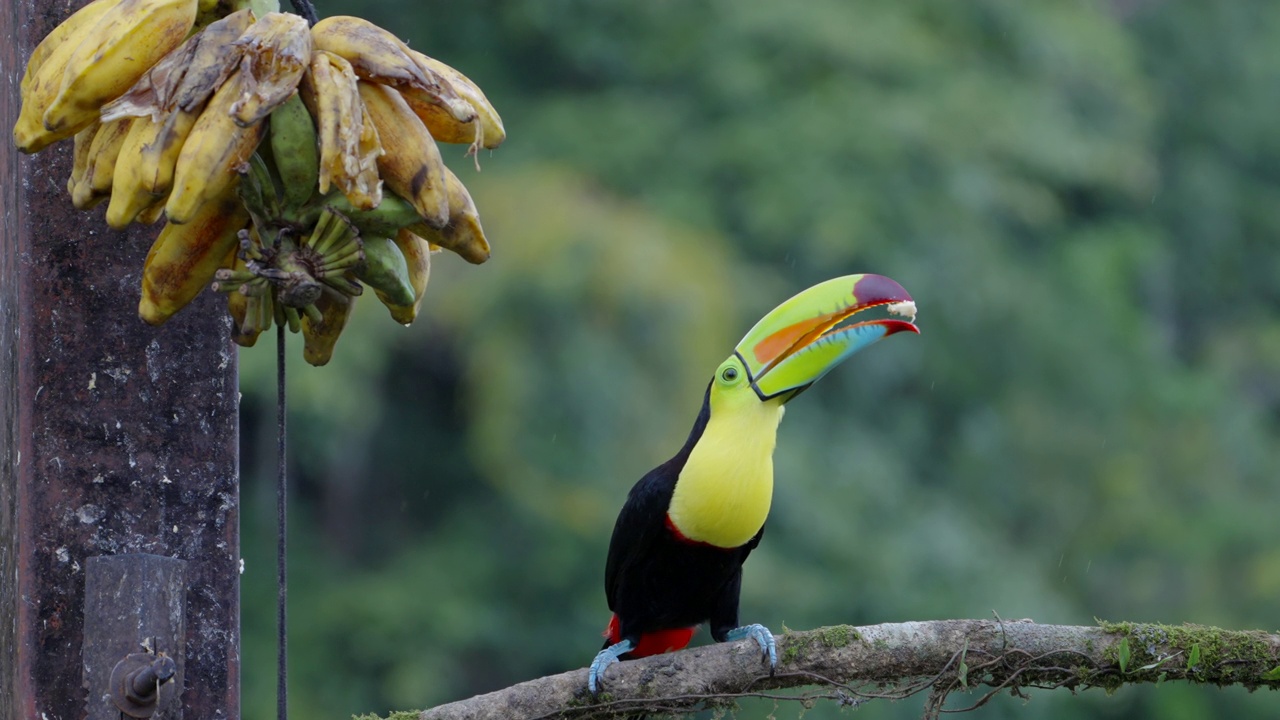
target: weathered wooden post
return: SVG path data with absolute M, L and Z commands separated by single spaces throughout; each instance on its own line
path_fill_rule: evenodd
M 110 675 L 128 676 L 144 696 L 154 680 L 173 677 L 159 697 L 157 718 L 239 718 L 239 557 L 238 435 L 236 358 L 220 298 L 207 294 L 160 329 L 147 327 L 136 317 L 140 271 L 157 227 L 115 233 L 104 224 L 101 211 L 75 212 L 65 191 L 72 147 L 66 141 L 32 158 L 18 154 L 8 137 L 19 108 L 19 82 L 27 55 L 47 32 L 82 4 L 83 0 L 10 0 L 0 18 L 0 65 L 3 69 L 0 115 L 5 132 L 0 147 L 0 533 L 0 720 L 61 720 L 121 716 L 111 703 Z M 141 652 L 143 641 L 175 661 L 115 666 L 128 654 Z

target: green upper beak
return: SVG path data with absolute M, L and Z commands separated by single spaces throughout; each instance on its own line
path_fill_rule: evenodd
M 735 352 L 745 365 L 753 388 L 762 401 L 782 396 L 785 403 L 854 353 L 889 335 L 903 331 L 920 332 L 912 322 L 893 319 L 874 319 L 841 326 L 842 322 L 859 312 L 876 306 L 888 306 L 889 312 L 915 319 L 915 305 L 910 295 L 893 279 L 873 274 L 858 274 L 835 278 L 806 289 L 783 303 L 762 318 L 737 344 Z

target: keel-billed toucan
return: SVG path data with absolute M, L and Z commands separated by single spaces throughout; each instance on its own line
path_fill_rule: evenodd
M 874 274 L 837 277 L 805 290 L 771 311 L 752 328 L 715 372 L 689 437 L 675 456 L 646 474 L 631 490 L 616 521 L 606 560 L 605 592 L 613 616 L 605 633 L 606 643 L 591 665 L 587 685 L 595 694 L 603 671 L 615 661 L 679 650 L 687 645 L 697 626 L 706 621 L 716 642 L 754 638 L 772 666 L 777 665 L 774 637 L 762 624 L 738 625 L 738 610 L 742 564 L 759 542 L 771 502 L 773 481 L 772 456 L 783 406 L 855 352 L 893 333 L 919 330 L 910 322 L 888 318 L 841 324 L 858 311 L 887 305 L 890 313 L 914 318 L 915 306 L 909 294 L 896 281 Z

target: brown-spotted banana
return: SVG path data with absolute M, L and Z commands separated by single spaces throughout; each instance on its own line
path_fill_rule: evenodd
M 434 72 L 448 83 L 475 111 L 476 119 L 463 123 L 438 103 L 424 102 L 417 93 L 404 93 L 406 101 L 423 122 L 436 140 L 447 143 L 472 144 L 474 150 L 479 147 L 495 149 L 505 140 L 506 134 L 501 118 L 480 87 L 455 68 L 415 50 L 409 50 L 410 56 L 423 67 Z
M 434 72 L 422 66 L 411 57 L 409 47 L 392 33 L 362 18 L 351 16 L 332 16 L 323 19 L 311 29 L 316 48 L 332 52 L 348 60 L 359 78 L 395 87 L 407 94 L 416 94 L 422 101 L 439 104 L 461 122 L 468 122 L 475 117 L 475 112 L 469 103 L 458 95 L 450 85 Z
M 235 192 L 225 192 L 222 196 L 204 204 L 196 215 L 184 224 L 167 223 L 154 242 L 144 264 L 139 316 L 152 326 L 161 324 L 184 307 L 202 290 L 209 286 L 217 270 L 224 265 L 227 257 L 238 245 L 238 232 L 248 224 L 250 218 Z
M 437 144 L 421 121 L 412 111 L 398 91 L 385 85 L 361 81 L 358 83 L 361 98 L 376 129 L 384 151 L 377 161 L 379 175 L 389 189 L 410 202 L 428 226 L 442 229 L 449 217 L 449 201 L 446 177 L 447 170 Z
M 477 264 L 485 262 L 490 256 L 490 247 L 483 230 L 475 204 L 464 184 L 450 171 L 446 169 L 449 204 L 449 221 L 446 226 L 438 230 L 421 223 L 409 226 L 410 230 L 432 243 L 456 253 L 470 263 Z

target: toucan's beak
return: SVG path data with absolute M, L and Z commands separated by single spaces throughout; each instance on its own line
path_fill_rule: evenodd
M 759 321 L 736 346 L 735 351 L 747 369 L 752 386 L 762 401 L 784 395 L 783 402 L 789 400 L 853 354 L 887 336 L 902 331 L 920 332 L 911 321 L 884 318 L 840 325 L 855 314 L 872 307 L 887 306 L 888 312 L 914 320 L 915 305 L 910 295 L 893 279 L 873 274 L 859 274 L 835 278 L 806 289 L 780 305 Z

